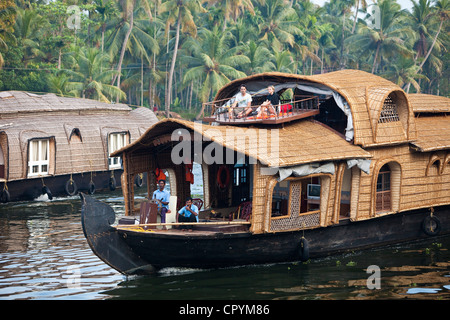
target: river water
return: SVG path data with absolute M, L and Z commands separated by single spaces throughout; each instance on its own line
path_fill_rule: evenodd
M 78 197 L 54 199 L 50 201 L 44 197 L 35 201 L 4 204 L 0 205 L 0 300 L 28 299 L 32 300 L 63 299 L 87 300 L 104 299 L 155 299 L 170 300 L 249 299 L 253 300 L 338 299 L 450 299 L 450 236 L 435 238 L 423 241 L 332 256 L 303 263 L 288 263 L 207 270 L 168 268 L 150 276 L 126 277 L 107 266 L 92 253 L 83 235 L 80 219 L 81 202 Z M 93 196 L 112 205 L 119 214 L 123 214 L 123 198 L 119 190 Z

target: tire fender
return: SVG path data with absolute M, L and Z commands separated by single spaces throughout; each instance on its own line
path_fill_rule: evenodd
M 90 181 L 89 184 L 88 190 L 89 194 L 93 195 L 95 193 L 96 189 L 95 185 L 93 181 Z
M 47 194 L 49 200 L 52 200 L 53 198 L 52 194 L 48 186 L 43 186 L 42 188 L 42 192 L 43 194 Z
M 303 236 L 300 241 L 299 248 L 300 261 L 304 262 L 308 260 L 309 260 L 309 243 Z
M 433 236 L 439 234 L 441 230 L 441 223 L 439 219 L 435 216 L 434 215 L 430 215 L 426 217 L 425 217 L 423 221 L 422 222 L 422 229 L 424 233 L 430 236 Z
M 70 196 L 74 196 L 77 193 L 78 189 L 77 185 L 75 181 L 71 179 L 70 179 L 66 182 L 65 189 L 66 193 Z

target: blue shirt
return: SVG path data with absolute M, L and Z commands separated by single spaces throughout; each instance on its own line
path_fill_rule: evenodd
M 186 210 L 186 206 L 185 206 L 179 210 L 178 213 L 182 215 L 184 214 L 185 217 L 190 217 L 192 213 L 187 209 Z M 197 223 L 198 221 L 198 216 L 199 210 L 197 206 L 193 204 L 191 206 L 191 210 L 197 213 L 196 217 Z
M 155 191 L 154 191 L 153 195 L 153 199 L 157 199 L 162 201 L 165 202 L 169 202 L 170 198 L 170 196 L 169 192 L 165 190 L 161 191 L 159 189 Z M 163 207 L 168 209 L 169 208 L 168 204 L 166 205 L 162 204 Z

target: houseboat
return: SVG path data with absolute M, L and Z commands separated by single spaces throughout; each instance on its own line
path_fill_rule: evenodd
M 93 251 L 107 264 L 124 274 L 145 274 L 167 267 L 212 268 L 251 264 L 299 261 L 336 253 L 444 235 L 450 233 L 450 99 L 426 94 L 406 94 L 400 87 L 381 77 L 358 70 L 344 70 L 325 74 L 308 76 L 279 73 L 263 73 L 232 81 L 218 92 L 213 102 L 205 104 L 203 122 L 167 119 L 152 125 L 138 140 L 111 154 L 123 160 L 122 188 L 124 196 L 125 216 L 117 216 L 112 208 L 88 195 L 82 194 L 82 225 L 87 240 Z M 172 211 L 166 214 L 166 223 L 158 222 L 158 203 L 151 198 L 156 185 L 156 176 L 147 174 L 148 200 L 134 198 L 134 180 L 137 175 L 151 172 L 163 168 L 169 175 Z M 197 222 L 177 222 L 178 211 L 191 194 L 192 178 L 191 173 L 192 163 L 200 164 L 202 172 L 203 198 L 192 200 L 200 209 Z M 241 118 L 228 111 L 243 84 L 252 98 L 249 113 Z M 269 85 L 281 97 L 274 114 L 259 116 L 253 113 L 266 99 Z M 186 223 L 192 231 L 185 231 Z
M 133 110 L 125 104 L 112 104 L 86 99 L 60 97 L 53 94 L 38 95 L 33 93 L 16 91 L 5 91 L 0 93 L 0 199 L 2 203 L 12 201 L 33 200 L 44 194 L 51 200 L 54 196 L 75 195 L 79 191 L 84 191 L 92 194 L 96 190 L 119 187 L 122 170 L 120 158 L 109 156 L 112 152 L 135 140 L 158 120 L 151 110 L 142 107 Z

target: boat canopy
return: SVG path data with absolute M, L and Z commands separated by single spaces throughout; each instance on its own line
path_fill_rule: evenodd
M 359 70 L 341 70 L 339 71 L 309 76 L 276 72 L 261 73 L 232 81 L 218 91 L 213 101 L 225 101 L 237 93 L 241 85 L 245 85 L 250 93 L 263 95 L 266 87 L 271 84 L 280 90 L 291 87 L 301 94 L 310 94 L 314 96 L 326 96 L 328 101 L 331 96 L 333 101 L 346 116 L 346 126 L 343 131 L 347 140 L 353 139 L 353 143 L 364 147 L 397 143 L 403 143 L 413 141 L 417 135 L 413 111 L 407 94 L 397 85 L 381 77 Z M 320 104 L 319 109 L 323 109 L 323 99 Z

